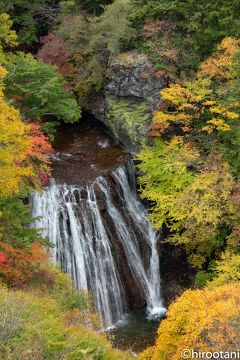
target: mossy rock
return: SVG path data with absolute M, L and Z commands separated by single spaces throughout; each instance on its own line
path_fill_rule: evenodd
M 138 151 L 143 141 L 148 130 L 149 125 L 151 121 L 151 112 L 149 106 L 146 102 L 137 101 L 133 99 L 127 98 L 121 98 L 121 99 L 110 96 L 107 99 L 107 109 L 105 122 L 112 132 L 116 139 L 120 141 L 129 151 L 133 152 Z

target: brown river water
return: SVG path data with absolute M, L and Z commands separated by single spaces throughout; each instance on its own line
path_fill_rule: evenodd
M 92 182 L 100 175 L 106 175 L 110 170 L 127 161 L 129 157 L 122 147 L 118 144 L 116 142 L 106 128 L 106 127 L 92 117 L 82 118 L 79 123 L 70 125 L 69 124 L 65 124 L 60 127 L 56 135 L 54 145 L 55 152 L 52 158 L 53 165 L 52 177 L 59 183 L 76 184 L 83 185 L 87 183 Z

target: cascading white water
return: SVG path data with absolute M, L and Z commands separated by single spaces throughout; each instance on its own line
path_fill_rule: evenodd
M 160 279 L 159 258 L 157 248 L 157 236 L 148 219 L 146 211 L 137 196 L 136 188 L 132 189 L 129 182 L 124 168 L 119 167 L 114 173 L 115 178 L 121 189 L 122 196 L 120 193 L 122 200 L 125 204 L 128 213 L 138 228 L 142 236 L 142 239 L 148 243 L 151 249 L 150 262 L 147 272 L 143 266 L 135 233 L 131 233 L 132 239 L 132 246 L 134 250 L 134 258 L 127 256 L 132 270 L 134 274 L 139 275 L 138 280 L 142 286 L 146 296 L 149 316 L 160 315 L 165 312 L 165 308 L 162 307 L 162 302 L 160 290 Z M 128 239 L 123 236 L 124 232 L 120 232 L 120 236 L 128 250 L 129 245 L 126 243 Z M 111 208 L 112 201 L 108 201 L 109 204 Z M 125 252 L 128 256 L 128 251 Z
M 39 219 L 34 220 L 33 226 L 40 229 L 43 236 L 48 238 L 55 246 L 52 250 L 53 260 L 59 262 L 63 270 L 71 275 L 77 287 L 87 290 L 92 292 L 97 310 L 100 312 L 102 323 L 110 327 L 122 318 L 127 310 L 125 299 L 124 287 L 122 286 L 115 259 L 113 249 L 114 245 L 111 241 L 108 226 L 102 217 L 101 201 L 104 201 L 104 207 L 112 221 L 119 240 L 122 245 L 130 270 L 141 288 L 147 303 L 149 315 L 163 314 L 165 310 L 162 306 L 160 288 L 159 261 L 155 233 L 146 217 L 145 210 L 137 197 L 135 189 L 131 187 L 125 168 L 121 167 L 113 172 L 113 176 L 121 205 L 124 210 L 124 215 L 117 207 L 113 198 L 111 185 L 104 177 L 98 177 L 92 185 L 84 187 L 69 185 L 56 185 L 53 181 L 50 186 L 44 189 L 42 194 L 34 193 L 31 198 L 32 206 L 32 216 Z M 140 246 L 142 240 L 150 250 L 149 264 L 145 265 L 141 255 Z M 137 230 L 137 235 L 131 226 L 131 222 Z
M 62 269 L 71 275 L 77 287 L 85 290 L 89 290 L 93 292 L 96 307 L 100 312 L 103 323 L 110 326 L 123 317 L 126 310 L 124 300 L 124 294 L 115 263 L 113 258 L 107 233 L 102 221 L 94 189 L 94 185 L 86 188 L 84 195 L 86 198 L 84 202 L 81 201 L 81 188 L 65 185 L 57 185 L 53 183 L 44 190 L 42 194 L 33 193 L 32 198 L 33 209 L 32 212 L 33 217 L 41 216 L 41 220 L 35 220 L 34 226 L 41 229 L 43 236 L 48 238 L 55 246 L 52 251 L 54 261 L 60 262 Z

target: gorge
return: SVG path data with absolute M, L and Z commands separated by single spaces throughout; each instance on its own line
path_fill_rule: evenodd
M 49 249 L 53 261 L 59 263 L 63 271 L 69 274 L 78 288 L 88 291 L 92 294 L 96 310 L 99 312 L 103 328 L 110 330 L 123 323 L 129 311 L 146 309 L 146 317 L 153 320 L 161 318 L 165 312 L 161 291 L 159 256 L 157 246 L 158 236 L 148 220 L 146 210 L 137 195 L 134 164 L 127 153 L 117 144 L 105 127 L 93 119 L 88 119 L 80 124 L 66 127 L 57 133 L 53 163 L 53 178 L 48 186 L 43 189 L 42 193 L 31 193 L 32 215 L 35 220 L 33 226 L 41 230 L 43 236 L 48 238 L 54 247 Z M 88 140 L 95 138 L 94 144 Z
M 179 360 L 183 358 L 238 358 L 240 346 L 240 65 L 240 1 L 124 0 L 10 0 L 0 2 L 0 352 L 0 360 L 148 360 Z

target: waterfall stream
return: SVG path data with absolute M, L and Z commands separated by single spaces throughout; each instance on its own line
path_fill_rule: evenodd
M 147 304 L 147 309 L 149 317 L 163 314 L 165 310 L 162 303 L 160 288 L 159 259 L 157 249 L 157 239 L 156 234 L 146 217 L 146 211 L 137 197 L 133 176 L 129 178 L 129 173 L 126 167 L 121 166 L 111 172 L 111 179 L 100 176 L 90 185 L 84 187 L 64 184 L 56 184 L 54 181 L 40 193 L 33 193 L 31 198 L 32 206 L 32 215 L 35 219 L 33 226 L 42 230 L 42 236 L 47 237 L 55 246 L 50 250 L 54 261 L 60 263 L 62 269 L 71 275 L 77 287 L 92 292 L 96 308 L 99 312 L 103 326 L 112 326 L 122 319 L 124 314 L 128 311 L 125 291 L 118 268 L 118 262 L 116 256 L 115 242 L 118 241 L 122 248 L 132 275 L 139 286 Z M 144 260 L 142 254 L 142 244 L 148 251 L 150 259 Z M 111 221 L 112 225 L 110 229 L 106 220 L 106 215 Z

